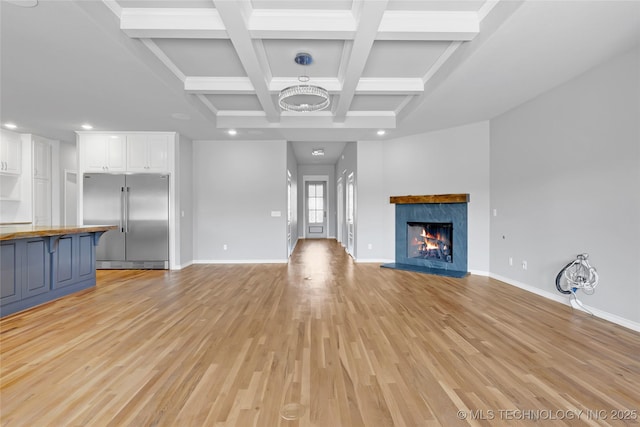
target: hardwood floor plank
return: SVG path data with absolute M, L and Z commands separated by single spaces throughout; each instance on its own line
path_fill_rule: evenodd
M 301 240 L 288 265 L 194 265 L 180 271 L 99 271 L 97 287 L 0 320 L 0 425 L 5 426 L 319 426 L 377 426 L 538 425 L 535 420 L 516 416 L 536 411 L 584 411 L 581 419 L 548 419 L 548 425 L 640 425 L 640 334 L 486 277 L 472 276 L 456 279 L 382 268 L 372 264 L 356 264 L 334 240 Z M 301 404 L 298 418 L 286 420 L 282 411 L 285 404 Z M 614 420 L 611 410 L 629 411 L 627 420 Z M 587 417 L 588 411 L 608 418 Z

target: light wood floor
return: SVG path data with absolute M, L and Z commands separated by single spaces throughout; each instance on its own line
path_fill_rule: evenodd
M 594 425 L 640 424 L 640 335 L 489 278 L 476 276 L 454 279 L 383 269 L 371 264 L 355 264 L 334 241 L 300 241 L 289 265 L 196 265 L 180 271 L 99 271 L 97 288 L 1 320 L 1 424 L 8 426 L 319 426 Z M 281 410 L 287 403 L 300 403 L 305 411 L 295 420 L 282 419 Z

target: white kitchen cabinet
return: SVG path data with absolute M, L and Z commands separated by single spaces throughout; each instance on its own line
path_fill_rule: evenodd
M 33 140 L 33 177 L 37 179 L 51 179 L 51 147 L 49 143 L 45 141 Z
M 168 172 L 168 158 L 170 137 L 165 134 L 132 134 L 127 137 L 127 171 L 132 172 Z
M 0 174 L 9 175 L 17 175 L 21 174 L 22 148 L 22 142 L 18 134 L 14 134 L 9 132 L 2 132 L 0 142 Z
M 38 179 L 33 180 L 33 195 L 34 199 L 33 208 L 33 225 L 51 225 L 52 214 L 51 191 L 51 179 Z
M 51 164 L 52 154 L 52 148 L 49 141 L 39 138 L 33 138 L 32 162 L 33 176 L 33 216 L 32 223 L 35 225 L 51 225 L 52 219 L 52 200 L 51 196 L 52 184 Z
M 127 139 L 125 135 L 109 134 L 89 134 L 81 136 L 80 143 L 80 150 L 84 165 L 84 171 L 101 172 L 121 172 L 126 171 L 126 143 Z

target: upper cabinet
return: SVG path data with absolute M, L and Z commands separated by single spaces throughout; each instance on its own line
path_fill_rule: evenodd
M 168 160 L 170 136 L 166 134 L 136 134 L 127 136 L 127 171 L 134 172 L 166 172 L 168 169 Z
M 0 142 L 0 174 L 11 175 L 17 175 L 21 174 L 22 150 L 22 143 L 19 135 L 8 132 L 2 132 Z
M 84 171 L 101 172 L 122 172 L 126 171 L 126 136 L 115 134 L 87 134 L 80 137 L 80 151 L 84 165 Z
M 120 173 L 125 172 L 148 173 L 168 173 L 172 171 L 173 165 L 172 151 L 174 146 L 175 133 L 165 132 L 143 132 L 127 133 L 123 132 L 106 134 L 98 133 L 84 133 L 78 132 L 78 144 L 80 165 L 79 169 L 81 173 L 88 172 Z

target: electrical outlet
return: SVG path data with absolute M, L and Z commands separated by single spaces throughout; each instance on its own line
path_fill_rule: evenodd
M 526 260 L 523 260 L 522 263 L 522 268 L 523 270 L 527 270 L 528 266 L 528 264 Z
M 508 258 L 509 266 L 513 266 L 513 257 L 510 257 Z
M 371 250 L 372 249 L 372 245 L 370 242 L 368 245 L 368 249 Z
M 493 216 L 496 217 L 497 217 L 497 213 L 498 215 L 497 210 L 498 209 L 493 209 Z
M 227 244 L 224 244 L 223 246 L 223 250 L 225 250 L 225 252 L 228 248 Z

